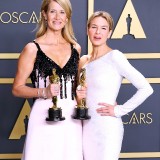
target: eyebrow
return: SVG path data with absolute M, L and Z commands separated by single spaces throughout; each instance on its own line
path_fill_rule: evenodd
M 110 26 L 103 25 L 103 26 L 100 27 L 106 27 L 106 28 Z M 98 26 L 95 24 L 91 24 L 91 26 Z
M 65 13 L 65 10 L 64 9 L 58 10 L 54 8 L 50 8 L 50 10 L 60 11 L 64 11 Z

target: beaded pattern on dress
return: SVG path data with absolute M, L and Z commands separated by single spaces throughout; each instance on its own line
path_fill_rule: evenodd
M 71 80 L 72 85 L 71 86 L 71 94 L 72 100 L 74 99 L 75 95 L 75 88 L 76 84 L 77 76 L 78 69 L 79 55 L 76 49 L 72 47 L 74 46 L 71 43 L 71 56 L 68 61 L 62 69 L 59 65 L 58 65 L 51 59 L 45 55 L 45 54 L 41 49 L 39 45 L 39 44 L 34 41 L 33 41 L 36 45 L 38 49 L 36 58 L 33 70 L 30 76 L 32 83 L 35 88 L 39 88 L 39 80 L 42 79 L 44 80 L 44 87 L 48 87 L 46 85 L 46 79 L 47 77 L 52 75 L 52 69 L 54 68 L 56 69 L 56 73 L 60 78 L 60 99 L 67 98 L 66 85 L 67 81 Z M 63 86 L 64 88 L 64 97 L 63 94 Z M 64 83 L 63 82 L 64 79 Z M 64 84 L 64 86 L 62 85 Z

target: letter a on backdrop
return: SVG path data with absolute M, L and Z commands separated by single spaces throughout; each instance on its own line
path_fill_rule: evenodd
M 129 30 L 129 34 L 134 36 L 134 38 L 146 38 L 146 36 L 144 32 L 140 22 L 133 5 L 131 0 L 127 0 L 126 4 L 121 15 L 119 20 L 112 35 L 111 39 L 122 39 L 124 35 L 127 35 L 128 34 L 128 30 Z M 127 22 L 127 19 L 128 15 L 130 16 L 130 21 L 128 26 Z
M 25 130 L 27 127 L 27 123 L 30 112 L 30 106 L 27 100 L 26 100 L 20 113 L 18 118 L 17 119 L 17 120 L 14 126 L 10 135 L 9 139 L 19 139 L 26 134 L 26 130 Z

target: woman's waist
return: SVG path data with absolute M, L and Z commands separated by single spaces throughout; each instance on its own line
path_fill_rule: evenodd
M 89 106 L 90 104 L 94 105 L 98 105 L 98 103 L 105 103 L 109 104 L 114 105 L 116 101 L 116 96 L 108 95 L 101 95 L 103 96 L 99 95 L 92 95 L 94 96 L 91 95 L 86 97 L 86 102 Z

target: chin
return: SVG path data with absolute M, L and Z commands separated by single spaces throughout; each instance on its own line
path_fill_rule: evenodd
M 63 26 L 55 26 L 51 28 L 56 31 L 63 30 L 61 29 L 65 26 L 61 27 Z
M 103 44 L 101 43 L 94 43 L 93 41 L 92 45 L 96 47 L 101 46 Z

